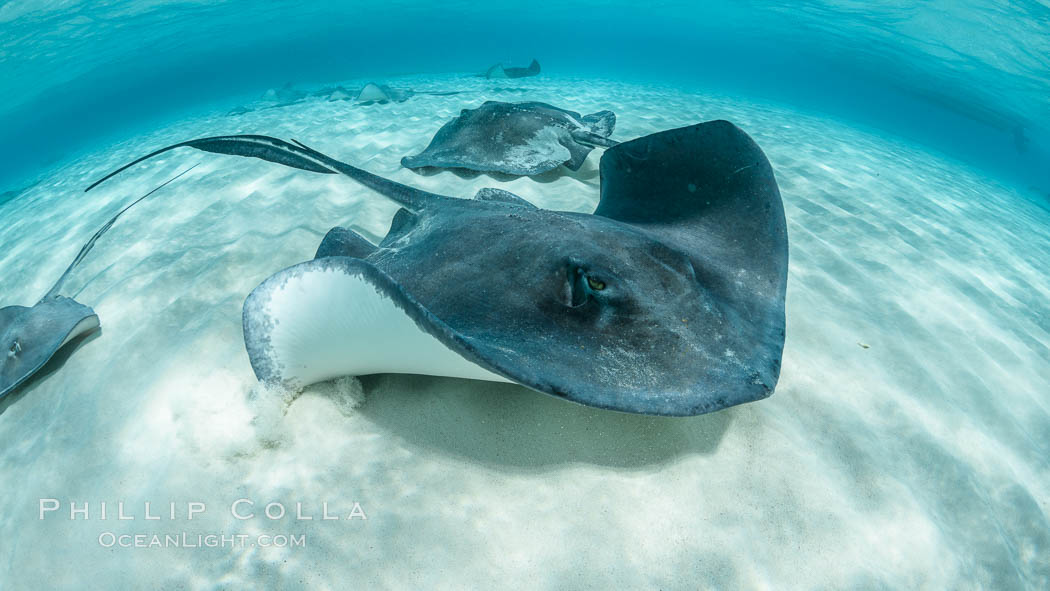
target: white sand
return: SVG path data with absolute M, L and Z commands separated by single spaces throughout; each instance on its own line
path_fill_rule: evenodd
M 460 96 L 417 96 L 402 104 L 360 106 L 318 99 L 290 107 L 183 121 L 64 166 L 24 195 L 0 206 L 2 304 L 29 304 L 46 291 L 86 239 L 116 208 L 195 162 L 203 164 L 128 215 L 104 238 L 68 286 L 101 315 L 103 332 L 76 351 L 56 373 L 0 403 L 0 588 L 37 588 L 43 573 L 69 588 L 252 588 L 449 588 L 468 580 L 492 588 L 1047 588 L 1050 584 L 1050 401 L 1050 215 L 1019 193 L 961 165 L 906 144 L 780 108 L 619 83 L 549 78 L 499 82 L 449 77 L 388 80 L 418 90 L 471 89 Z M 523 100 L 527 97 L 586 112 L 609 108 L 618 113 L 617 140 L 715 118 L 729 118 L 754 136 L 772 161 L 784 196 L 791 242 L 787 341 L 780 384 L 772 399 L 692 419 L 664 419 L 591 410 L 510 385 L 408 376 L 377 376 L 314 387 L 292 403 L 257 388 L 243 347 L 240 304 L 253 287 L 282 267 L 308 259 L 329 227 L 346 223 L 375 239 L 384 234 L 396 206 L 343 178 L 311 174 L 259 161 L 184 150 L 166 154 L 85 195 L 80 190 L 103 173 L 157 146 L 206 135 L 249 131 L 295 139 L 373 172 L 432 191 L 467 197 L 486 185 L 510 190 L 543 207 L 589 211 L 596 205 L 598 149 L 580 172 L 504 182 L 485 176 L 419 175 L 399 167 L 400 157 L 420 151 L 443 122 L 486 99 Z M 103 548 L 101 533 L 307 534 L 306 548 Z M 268 501 L 301 502 L 313 521 L 233 520 L 227 508 L 242 496 L 255 501 L 257 514 Z M 322 501 L 344 517 L 358 501 L 369 520 L 320 521 Z M 144 521 L 145 501 L 166 517 L 169 502 L 178 502 L 178 520 Z M 91 521 L 69 521 L 68 501 L 91 501 Z M 60 498 L 63 510 L 38 521 L 39 498 Z M 139 519 L 119 522 L 111 515 L 118 500 Z M 185 520 L 187 501 L 206 502 L 206 513 Z M 98 521 L 98 502 L 110 502 L 110 520 Z M 491 91 L 514 86 L 531 89 L 527 94 Z

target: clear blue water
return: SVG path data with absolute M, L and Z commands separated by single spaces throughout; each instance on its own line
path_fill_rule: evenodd
M 1037 1 L 823 2 L 469 3 L 114 2 L 0 1 L 0 306 L 30 303 L 50 288 L 94 230 L 130 199 L 195 166 L 113 227 L 70 280 L 69 289 L 98 312 L 104 328 L 31 386 L 0 401 L 0 589 L 61 588 L 236 589 L 463 588 L 466 579 L 489 588 L 698 589 L 1050 589 L 1050 174 L 1050 4 Z M 244 299 L 264 278 L 310 257 L 328 228 L 344 224 L 377 241 L 389 229 L 396 205 L 341 178 L 191 150 L 169 152 L 84 195 L 86 184 L 151 148 L 212 134 L 255 133 L 298 139 L 376 174 L 438 193 L 463 197 L 496 186 L 550 210 L 592 212 L 599 197 L 598 149 L 577 172 L 518 178 L 413 173 L 399 165 L 460 110 L 490 100 L 540 100 L 585 112 L 609 109 L 618 114 L 614 139 L 624 140 L 720 117 L 736 122 L 757 141 L 774 167 L 785 208 L 790 245 L 786 342 L 777 393 L 766 400 L 686 419 L 620 414 L 572 404 L 508 384 L 406 375 L 365 376 L 314 385 L 297 395 L 261 388 L 248 362 L 241 321 Z M 104 546 L 105 534 L 306 534 L 307 547 L 125 548 Z M 461 90 L 462 94 L 420 94 L 402 103 L 365 105 L 315 96 L 279 107 L 263 93 L 292 82 L 305 91 L 336 83 L 355 90 L 370 80 L 423 91 Z M 313 520 L 240 520 L 227 509 L 239 498 L 304 505 Z M 544 74 L 509 83 L 470 77 L 498 61 L 523 65 L 535 56 Z M 91 503 L 92 520 L 37 517 L 40 498 Z M 368 523 L 316 520 L 325 501 L 344 515 L 357 500 L 368 510 Z M 97 520 L 99 502 L 122 502 L 138 520 Z M 145 522 L 145 502 L 162 511 L 175 502 L 179 518 Z M 187 501 L 207 503 L 208 513 L 186 520 Z
M 99 2 L 10 0 L 0 4 L 0 187 L 17 187 L 32 181 L 42 168 L 105 138 L 123 138 L 163 119 L 239 93 L 251 93 L 287 82 L 320 82 L 378 75 L 480 70 L 496 60 L 523 62 L 537 56 L 549 72 L 676 84 L 697 89 L 716 89 L 767 98 L 843 117 L 928 146 L 995 172 L 1044 197 L 1050 188 L 1050 5 L 1038 0 L 1003 3 L 986 0 L 870 3 L 859 1 L 790 2 L 469 2 L 370 2 L 313 3 L 285 2 Z

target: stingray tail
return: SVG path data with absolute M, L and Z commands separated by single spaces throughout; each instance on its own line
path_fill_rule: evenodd
M 292 141 L 308 155 L 335 171 L 351 178 L 363 185 L 387 197 L 413 212 L 420 212 L 429 204 L 450 198 L 444 196 L 428 192 L 395 182 L 342 162 L 315 150 L 294 139 Z
M 613 147 L 619 144 L 619 142 L 600 135 L 596 133 L 579 130 L 575 130 L 571 132 L 572 137 L 578 142 L 582 144 L 598 147 Z
M 258 158 L 313 172 L 332 174 L 335 172 L 298 154 L 280 149 L 290 145 L 280 140 L 258 135 L 238 135 L 236 136 L 219 136 L 187 141 L 164 147 L 137 159 L 121 167 L 106 175 L 86 188 L 85 192 L 89 191 L 110 178 L 137 164 L 168 151 L 182 147 L 190 147 L 209 152 Z
M 339 173 L 349 177 L 389 198 L 412 211 L 421 211 L 428 203 L 449 198 L 413 188 L 378 176 L 330 157 L 308 147 L 297 141 L 293 144 L 273 137 L 257 135 L 233 135 L 212 137 L 183 142 L 162 148 L 138 159 L 108 174 L 88 187 L 87 191 L 130 167 L 159 154 L 181 147 L 190 147 L 205 151 L 223 154 L 257 158 L 312 172 L 331 174 Z
M 99 238 L 109 230 L 119 218 L 123 214 L 131 208 L 167 185 L 189 172 L 200 164 L 198 163 L 184 170 L 153 189 L 123 208 L 111 218 L 100 228 L 95 233 L 82 247 L 75 258 L 51 289 L 41 300 L 57 295 L 63 284 L 75 267 L 79 265 L 92 249 Z

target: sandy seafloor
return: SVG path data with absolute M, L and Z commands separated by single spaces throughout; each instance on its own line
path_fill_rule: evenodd
M 116 208 L 195 162 L 202 164 L 121 219 L 68 285 L 102 317 L 103 330 L 44 378 L 0 404 L 0 571 L 5 589 L 37 588 L 43 580 L 65 588 L 458 588 L 468 581 L 490 588 L 821 588 L 1050 588 L 1050 214 L 1025 194 L 960 164 L 906 143 L 778 106 L 615 82 L 548 77 L 500 82 L 445 75 L 388 80 L 394 86 L 469 92 L 454 96 L 416 96 L 401 104 L 360 106 L 320 99 L 233 116 L 221 112 L 171 124 L 57 167 L 38 184 L 1 206 L 3 304 L 31 304 L 47 290 L 87 238 Z M 579 173 L 557 172 L 534 179 L 463 178 L 447 171 L 425 177 L 399 167 L 400 157 L 420 151 L 443 122 L 486 99 L 546 101 L 583 112 L 609 108 L 618 114 L 616 140 L 721 117 L 737 123 L 764 147 L 781 184 L 790 234 L 787 335 L 780 386 L 768 400 L 685 420 L 636 416 L 585 408 L 510 385 L 413 376 L 374 376 L 313 387 L 292 402 L 257 387 L 243 345 L 240 320 L 243 298 L 269 274 L 309 258 L 329 227 L 347 224 L 376 240 L 384 233 L 397 206 L 344 178 L 307 173 L 260 161 L 182 150 L 151 161 L 84 195 L 81 189 L 103 173 L 155 147 L 200 136 L 244 132 L 294 138 L 367 170 L 428 190 L 467 198 L 486 185 L 508 189 L 542 207 L 591 212 L 598 199 L 597 149 Z M 103 548 L 97 540 L 101 533 L 306 534 L 306 548 Z M 228 505 L 240 498 L 302 506 L 315 520 L 233 519 Z M 368 520 L 321 521 L 321 504 L 344 516 L 358 501 Z M 91 502 L 91 521 L 69 521 L 68 501 Z M 39 498 L 60 498 L 63 510 L 38 520 Z M 115 502 L 124 501 L 135 521 L 113 520 Z M 206 513 L 185 520 L 188 501 L 206 502 Z M 143 520 L 146 500 L 165 520 Z M 99 521 L 99 501 L 110 503 L 110 519 Z M 178 502 L 176 521 L 165 518 L 171 501 Z

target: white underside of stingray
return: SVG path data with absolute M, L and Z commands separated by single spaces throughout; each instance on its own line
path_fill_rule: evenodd
M 388 294 L 365 275 L 327 264 L 331 258 L 296 265 L 270 278 L 252 293 L 245 305 L 245 336 L 253 366 L 260 380 L 278 382 L 293 388 L 301 388 L 314 383 L 349 375 L 366 375 L 380 373 L 405 373 L 506 382 L 510 381 L 471 362 L 422 329 Z
M 59 348 L 63 347 L 74 339 L 94 331 L 100 328 L 100 322 L 97 315 L 91 315 L 81 320 L 65 338 L 62 342 Z

